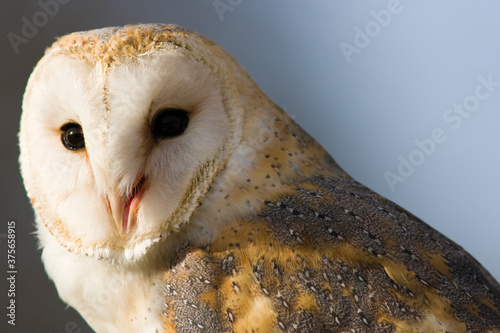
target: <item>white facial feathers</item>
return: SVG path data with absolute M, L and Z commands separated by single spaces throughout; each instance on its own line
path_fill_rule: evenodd
M 150 44 L 136 45 L 135 54 L 129 49 L 130 43 L 123 44 L 124 55 L 119 60 L 115 51 L 112 57 L 103 56 L 96 45 L 96 36 L 105 36 L 116 43 L 123 43 L 123 35 L 111 36 L 115 30 L 104 29 L 88 36 L 84 34 L 56 43 L 40 62 L 32 75 L 25 96 L 20 138 L 22 151 L 21 164 L 27 189 L 41 220 L 60 244 L 72 251 L 101 258 L 136 260 L 146 253 L 148 248 L 185 224 L 239 140 L 238 101 L 227 97 L 231 92 L 225 79 L 225 69 L 210 52 L 202 48 L 200 41 L 183 39 L 182 33 L 172 35 L 173 42 L 159 42 L 149 51 Z M 178 136 L 156 139 L 151 129 L 158 113 L 171 109 L 184 110 L 190 120 L 187 128 Z M 62 127 L 70 122 L 82 127 L 86 148 L 76 151 L 68 150 L 61 141 Z M 179 45 L 184 43 L 185 48 L 200 48 L 201 52 L 189 52 Z M 86 54 L 89 42 L 94 53 Z

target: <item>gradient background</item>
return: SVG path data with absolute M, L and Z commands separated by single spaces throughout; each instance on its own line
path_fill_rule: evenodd
M 20 35 L 23 16 L 32 22 L 33 15 L 42 10 L 37 1 L 4 1 L 0 4 L 1 56 L 0 94 L 3 108 L 0 113 L 1 183 L 4 189 L 0 194 L 0 267 L 6 272 L 6 222 L 12 220 L 17 221 L 17 326 L 6 325 L 7 287 L 4 273 L 0 282 L 1 332 L 87 332 L 91 331 L 75 311 L 65 308 L 43 269 L 34 235 L 33 216 L 18 170 L 17 134 L 23 93 L 30 72 L 55 37 L 74 31 L 143 22 L 176 23 L 201 33 L 219 44 L 233 54 L 268 95 L 288 112 L 329 150 L 341 166 L 356 179 L 409 210 L 460 244 L 480 261 L 496 278 L 500 280 L 500 226 L 498 212 L 500 205 L 500 129 L 500 87 L 455 131 L 442 118 L 447 109 L 474 93 L 480 75 L 500 83 L 500 2 L 494 0 L 472 1 L 400 0 L 400 13 L 392 15 L 390 23 L 374 34 L 369 44 L 347 62 L 340 48 L 341 42 L 354 44 L 355 29 L 373 25 L 372 11 L 384 10 L 391 1 L 294 1 L 219 0 L 232 8 L 219 17 L 211 0 L 118 1 L 74 0 L 59 6 L 59 12 L 15 53 L 7 37 L 9 31 Z M 384 177 L 386 171 L 397 172 L 399 154 L 406 158 L 417 148 L 414 141 L 429 138 L 434 128 L 442 128 L 448 137 L 403 183 L 399 183 L 392 192 Z

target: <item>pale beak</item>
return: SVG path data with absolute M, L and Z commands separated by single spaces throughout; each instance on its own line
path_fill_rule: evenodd
M 129 230 L 135 225 L 137 212 L 138 211 L 141 198 L 145 190 L 145 178 L 141 175 L 136 183 L 128 197 L 123 197 L 118 194 L 116 190 L 112 190 L 108 192 L 108 198 L 112 215 L 117 229 L 121 235 L 126 235 Z
M 122 227 L 123 213 L 124 203 L 121 195 L 120 195 L 114 190 L 113 190 L 108 193 L 108 198 L 110 205 L 110 207 L 114 222 L 116 227 L 120 234 L 124 234 L 123 231 Z

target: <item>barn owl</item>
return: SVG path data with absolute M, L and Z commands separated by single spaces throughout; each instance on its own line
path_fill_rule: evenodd
M 80 313 L 96 332 L 500 332 L 500 287 L 493 277 L 459 246 L 405 210 L 353 180 L 316 141 L 270 100 L 227 52 L 203 36 L 177 26 L 160 24 L 115 27 L 70 34 L 59 39 L 49 48 L 32 73 L 24 97 L 20 133 L 21 171 L 35 214 L 44 265 L 61 298 Z

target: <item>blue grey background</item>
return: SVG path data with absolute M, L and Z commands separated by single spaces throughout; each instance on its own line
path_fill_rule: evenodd
M 0 267 L 5 268 L 7 220 L 15 220 L 17 224 L 17 326 L 6 325 L 6 314 L 1 315 L 0 332 L 86 332 L 91 331 L 75 311 L 65 308 L 43 270 L 33 231 L 33 215 L 18 172 L 17 134 L 23 90 L 32 68 L 55 37 L 74 31 L 143 22 L 175 23 L 200 32 L 232 53 L 268 95 L 280 105 L 328 149 L 340 165 L 356 179 L 404 207 L 461 245 L 481 262 L 496 278 L 500 280 L 500 224 L 498 213 L 500 206 L 500 130 L 500 87 L 489 87 L 494 89 L 456 130 L 442 118 L 453 105 L 472 101 L 481 77 L 500 83 L 500 3 L 494 0 L 472 1 L 409 1 L 285 1 L 214 0 L 136 1 L 60 0 L 58 12 L 38 28 L 38 32 L 15 52 L 8 38 L 8 33 L 21 34 L 24 16 L 29 22 L 43 9 L 39 2 L 1 2 L 0 7 L 1 56 L 0 94 L 3 108 L 0 113 L 1 181 L 4 190 L 0 194 L 0 261 Z M 388 171 L 397 175 L 401 157 L 408 161 L 411 155 L 418 164 L 410 175 L 390 188 L 385 175 Z M 438 127 L 446 137 L 428 156 L 419 152 L 415 140 L 426 141 Z M 0 283 L 0 305 L 4 310 L 7 305 L 7 286 L 3 277 Z M 348 44 L 358 51 L 347 58 L 342 49 Z M 217 11 L 213 3 L 227 5 L 225 12 Z

